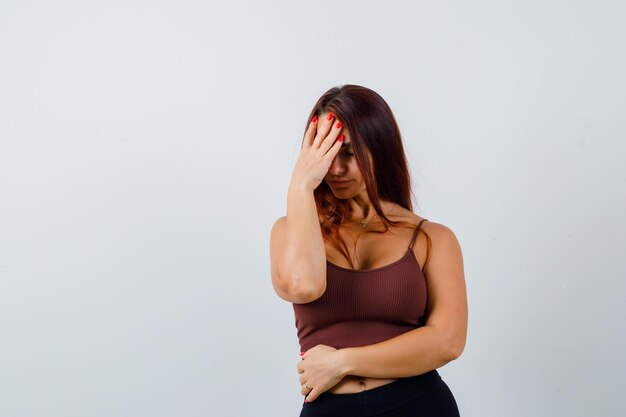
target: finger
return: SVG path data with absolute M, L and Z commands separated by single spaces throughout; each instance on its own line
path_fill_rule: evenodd
M 330 113 L 320 115 L 320 119 L 323 119 L 318 121 L 318 127 L 316 135 L 314 140 L 312 146 L 319 147 L 330 131 L 336 119 L 333 113 L 329 112 Z
M 327 153 L 330 148 L 334 145 L 336 140 L 343 128 L 342 122 L 337 121 L 333 126 L 327 136 L 323 141 L 320 146 L 320 150 L 325 154 Z
M 332 147 L 326 153 L 324 157 L 332 160 L 337 154 L 341 148 L 345 137 L 346 136 L 342 135 L 332 144 Z
M 308 147 L 312 146 L 313 141 L 315 137 L 316 132 L 318 123 L 318 118 L 316 114 L 312 119 L 305 133 L 305 134 L 302 147 Z
M 306 380 L 309 377 L 307 376 L 305 377 L 303 372 L 301 372 L 299 376 L 299 381 L 301 385 L 305 384 Z
M 310 391 L 308 395 L 306 396 L 305 401 L 311 403 L 309 402 L 313 402 L 318 396 L 319 395 L 317 390 L 314 387 L 314 389 Z
M 305 387 L 304 384 L 301 384 L 301 394 L 305 396 L 309 394 L 310 393 L 312 389 L 308 387 Z

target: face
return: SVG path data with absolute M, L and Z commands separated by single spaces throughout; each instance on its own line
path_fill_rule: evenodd
M 358 167 L 356 159 L 353 152 L 350 132 L 344 128 L 341 132 L 345 137 L 340 150 L 334 158 L 324 179 L 336 197 L 342 199 L 352 198 L 362 193 L 366 193 L 366 187 L 361 173 Z

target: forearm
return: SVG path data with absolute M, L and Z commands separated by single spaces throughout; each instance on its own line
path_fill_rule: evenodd
M 442 366 L 454 359 L 461 353 L 454 349 L 442 331 L 432 326 L 424 326 L 382 342 L 366 346 L 341 349 L 345 375 L 352 375 L 376 378 L 398 378 L 419 375 Z
M 287 280 L 286 286 L 294 292 L 303 293 L 318 293 L 325 288 L 325 279 L 326 255 L 314 197 L 313 191 L 301 185 L 292 183 L 289 188 L 288 193 L 285 242 L 285 250 L 278 271 L 280 276 Z

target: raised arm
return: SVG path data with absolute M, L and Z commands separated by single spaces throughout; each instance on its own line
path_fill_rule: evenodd
M 348 375 L 377 378 L 398 378 L 419 375 L 442 366 L 460 356 L 465 347 L 468 316 L 467 299 L 461 248 L 454 233 L 446 226 L 432 222 L 426 222 L 424 228 L 432 240 L 431 257 L 423 268 L 427 283 L 428 296 L 427 300 L 427 320 L 424 326 L 379 343 L 360 347 L 346 348 L 338 350 L 324 345 L 319 345 L 305 352 L 297 366 L 299 371 L 301 384 L 307 383 L 313 389 L 306 398 L 312 401 L 323 392 L 335 385 L 339 380 Z
M 341 129 L 341 124 L 333 125 L 334 117 L 330 115 L 321 120 L 313 119 L 305 134 L 301 151 L 293 171 L 287 199 L 287 216 L 279 218 L 274 224 L 270 238 L 270 257 L 272 284 L 277 294 L 285 300 L 294 303 L 308 303 L 318 298 L 324 293 L 326 286 L 326 253 L 313 192 L 319 185 L 328 171 L 330 165 L 341 146 L 343 138 L 337 138 Z

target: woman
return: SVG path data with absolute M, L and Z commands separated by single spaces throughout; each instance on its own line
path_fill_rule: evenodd
M 454 397 L 435 369 L 459 357 L 465 346 L 467 323 L 467 302 L 461 249 L 455 235 L 448 227 L 422 218 L 412 212 L 410 177 L 397 123 L 387 103 L 374 91 L 354 84 L 329 89 L 320 99 L 310 114 L 300 154 L 294 167 L 288 192 L 287 215 L 278 219 L 272 228 L 270 243 L 272 283 L 277 295 L 293 304 L 302 358 L 297 365 L 304 401 L 300 416 L 459 416 Z

